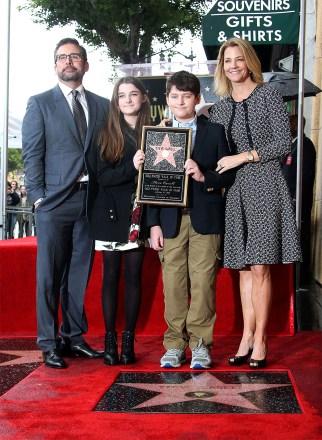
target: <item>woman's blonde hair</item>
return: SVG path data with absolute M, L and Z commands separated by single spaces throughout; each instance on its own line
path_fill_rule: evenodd
M 129 127 L 124 118 L 123 114 L 120 110 L 118 103 L 118 92 L 121 84 L 131 84 L 137 88 L 146 98 L 145 102 L 143 102 L 137 118 L 135 129 L 137 133 L 137 148 L 140 148 L 142 133 L 142 129 L 144 125 L 150 125 L 150 104 L 147 96 L 147 92 L 142 82 L 138 78 L 129 76 L 122 78 L 115 84 L 109 110 L 107 122 L 101 131 L 98 138 L 98 142 L 100 146 L 100 152 L 101 158 L 113 163 L 117 163 L 122 159 L 124 152 L 124 136 Z
M 263 85 L 264 81 L 260 61 L 254 49 L 251 44 L 247 41 L 239 38 L 233 38 L 229 39 L 223 43 L 219 51 L 218 58 L 218 64 L 216 68 L 214 76 L 215 84 L 214 90 L 215 94 L 221 97 L 232 94 L 232 88 L 231 81 L 227 77 L 224 71 L 224 60 L 225 50 L 230 47 L 238 46 L 241 50 L 245 59 L 246 65 L 250 72 L 251 79 L 258 85 Z

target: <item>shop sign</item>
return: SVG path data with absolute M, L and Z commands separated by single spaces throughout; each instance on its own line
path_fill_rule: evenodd
M 298 44 L 299 26 L 299 0 L 216 0 L 214 6 L 203 19 L 202 25 L 204 46 L 215 46 L 220 45 L 229 38 L 234 37 L 242 38 L 256 45 L 267 44 Z

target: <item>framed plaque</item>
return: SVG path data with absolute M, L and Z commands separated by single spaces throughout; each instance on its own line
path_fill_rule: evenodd
M 143 128 L 141 150 L 143 150 L 146 156 L 144 164 L 140 167 L 139 174 L 137 196 L 138 203 L 170 205 L 185 207 L 187 202 L 188 176 L 186 176 L 184 166 L 185 162 L 190 156 L 192 133 L 192 128 L 160 127 L 145 126 Z

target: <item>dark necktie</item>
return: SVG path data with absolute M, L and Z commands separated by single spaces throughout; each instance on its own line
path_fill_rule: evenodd
M 72 107 L 73 115 L 80 137 L 82 142 L 83 148 L 85 145 L 86 134 L 87 128 L 87 124 L 85 115 L 84 110 L 79 100 L 78 101 L 78 96 L 79 92 L 76 90 L 72 90 Z

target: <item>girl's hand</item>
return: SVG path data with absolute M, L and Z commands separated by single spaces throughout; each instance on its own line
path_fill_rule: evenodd
M 165 127 L 168 125 L 166 124 L 172 122 L 172 118 L 166 118 L 162 120 L 158 125 L 158 126 Z
M 135 154 L 133 158 L 133 162 L 134 166 L 138 171 L 140 166 L 141 165 L 144 163 L 145 159 L 145 155 L 143 151 L 142 150 L 138 150 Z

